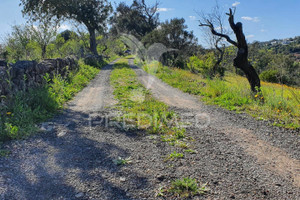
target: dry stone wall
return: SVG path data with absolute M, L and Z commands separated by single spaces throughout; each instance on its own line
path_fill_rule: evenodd
M 30 88 L 34 88 L 43 85 L 46 81 L 44 77 L 48 73 L 50 79 L 54 77 L 54 75 L 60 75 L 64 77 L 71 71 L 77 71 L 79 66 L 75 57 L 69 57 L 62 59 L 50 59 L 44 60 L 38 64 L 36 61 L 19 61 L 14 64 L 8 64 L 4 61 L 0 61 L 0 96 L 6 96 L 13 93 L 17 91 L 27 90 Z

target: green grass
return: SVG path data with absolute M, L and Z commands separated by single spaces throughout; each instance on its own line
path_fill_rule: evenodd
M 177 153 L 175 150 L 174 152 L 168 155 L 167 159 L 172 160 L 180 158 L 183 158 L 185 156 L 181 153 Z
M 191 149 L 188 149 L 184 151 L 191 154 L 196 154 L 197 152 L 196 151 Z
M 151 134 L 165 134 L 175 138 L 183 138 L 185 135 L 185 129 L 176 128 L 174 124 L 170 124 L 175 117 L 177 117 L 175 113 L 169 110 L 169 107 L 165 104 L 156 100 L 152 97 L 150 93 L 137 79 L 135 72 L 131 69 L 129 67 L 126 59 L 123 59 L 114 65 L 114 69 L 111 75 L 111 83 L 114 88 L 114 92 L 115 98 L 119 101 L 117 108 L 122 111 L 122 115 L 120 121 L 124 121 L 128 124 L 134 125 L 136 129 L 145 130 Z
M 119 166 L 120 165 L 124 165 L 128 164 L 132 162 L 130 157 L 126 159 L 124 159 L 120 157 L 117 159 L 113 160 L 114 164 Z
M 63 108 L 64 103 L 69 100 L 78 92 L 84 88 L 89 82 L 92 79 L 99 73 L 100 69 L 95 68 L 84 64 L 80 60 L 79 65 L 79 71 L 75 73 L 70 73 L 68 77 L 64 79 L 60 76 L 55 76 L 51 82 L 45 75 L 45 79 L 50 82 L 41 88 L 30 89 L 28 92 L 18 92 L 13 96 L 8 98 L 0 107 L 0 141 L 23 138 L 37 131 L 35 124 L 46 120 L 54 115 L 58 111 Z
M 186 130 L 178 127 L 170 122 L 174 122 L 174 118 L 178 117 L 175 113 L 171 111 L 167 105 L 154 99 L 151 94 L 137 79 L 137 74 L 129 66 L 126 59 L 122 59 L 115 64 L 111 76 L 111 84 L 114 89 L 114 93 L 115 97 L 118 101 L 116 108 L 121 111 L 122 115 L 116 119 L 119 121 L 125 122 L 127 126 L 128 124 L 135 129 L 145 131 L 150 134 L 157 134 L 161 135 L 161 140 L 170 144 L 184 149 L 188 149 L 188 145 L 182 141 L 186 136 Z M 181 153 L 173 152 L 166 159 L 174 160 L 177 158 L 182 158 L 185 156 Z
M 189 71 L 180 69 L 165 67 L 158 62 L 154 62 L 149 64 L 140 63 L 139 65 L 144 68 L 147 72 L 156 76 L 166 83 L 187 93 L 200 96 L 202 100 L 209 104 L 215 104 L 227 109 L 239 112 L 245 112 L 261 120 L 269 120 L 274 122 L 274 125 L 294 129 L 300 128 L 300 89 L 290 87 L 283 85 L 262 82 L 262 95 L 253 95 L 250 90 L 249 84 L 246 78 L 233 74 L 227 74 L 223 80 L 219 79 L 215 79 L 211 80 L 202 78 L 200 75 L 194 74 Z
M 165 189 L 163 188 L 161 188 L 157 196 L 165 196 L 165 194 L 170 194 L 175 197 L 185 198 L 189 198 L 194 196 L 197 195 L 203 195 L 207 193 L 209 189 L 206 186 L 206 184 L 199 186 L 199 185 L 195 179 L 188 178 L 184 178 L 182 179 L 178 179 L 172 182 L 170 187 Z

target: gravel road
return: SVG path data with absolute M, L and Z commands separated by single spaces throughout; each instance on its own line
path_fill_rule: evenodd
M 196 154 L 183 153 L 185 157 L 176 161 L 166 160 L 166 156 L 172 152 L 183 150 L 175 146 L 171 146 L 161 141 L 160 137 L 148 135 L 140 131 L 128 131 L 120 129 L 108 116 L 117 114 L 112 107 L 116 102 L 113 97 L 109 81 L 112 65 L 105 66 L 96 78 L 81 92 L 69 104 L 62 114 L 43 124 L 49 130 L 24 140 L 5 143 L 6 148 L 11 151 L 10 157 L 0 157 L 0 199 L 10 200 L 77 199 L 117 200 L 126 199 L 177 199 L 173 197 L 155 197 L 160 187 L 168 186 L 170 182 L 178 178 L 188 177 L 195 178 L 202 183 L 207 183 L 210 190 L 206 196 L 196 196 L 192 199 L 300 199 L 300 145 L 299 133 L 275 127 L 268 126 L 266 122 L 257 121 L 246 115 L 232 112 L 212 106 L 204 105 L 195 97 L 184 93 L 167 85 L 161 81 L 133 65 L 133 60 L 129 60 L 131 66 L 136 72 L 141 82 L 152 91 L 154 97 L 170 105 L 172 110 L 178 113 L 187 126 L 187 132 L 190 139 L 186 141 L 192 149 L 196 150 Z M 119 157 L 124 158 L 130 158 L 131 162 L 127 165 L 117 166 L 113 161 Z

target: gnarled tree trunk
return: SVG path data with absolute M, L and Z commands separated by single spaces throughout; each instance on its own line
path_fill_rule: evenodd
M 97 49 L 96 36 L 96 30 L 92 28 L 90 28 L 88 29 L 90 36 L 90 50 L 94 55 L 98 55 Z
M 219 33 L 215 30 L 214 26 L 211 20 L 207 19 L 205 24 L 201 23 L 200 22 L 200 26 L 206 26 L 210 28 L 212 34 L 226 39 L 227 41 L 238 48 L 237 56 L 234 60 L 234 66 L 237 68 L 241 69 L 245 74 L 248 80 L 251 87 L 251 90 L 256 93 L 260 91 L 261 86 L 259 77 L 256 71 L 253 66 L 252 66 L 248 60 L 248 44 L 247 44 L 245 36 L 243 32 L 242 24 L 241 22 L 235 23 L 234 20 L 234 14 L 232 13 L 232 9 L 230 9 L 230 13 L 226 13 L 229 17 L 228 21 L 230 25 L 236 36 L 237 42 L 232 40 L 229 36 L 225 34 Z
M 230 8 L 229 19 L 229 23 L 236 36 L 237 40 L 236 47 L 237 45 L 238 50 L 236 58 L 234 60 L 234 66 L 237 68 L 241 69 L 245 74 L 250 84 L 252 92 L 256 92 L 260 91 L 261 86 L 259 77 L 256 71 L 253 66 L 252 66 L 248 60 L 248 45 L 244 34 L 243 31 L 242 23 L 239 22 L 235 24 L 234 21 L 234 17 L 232 13 L 232 10 Z

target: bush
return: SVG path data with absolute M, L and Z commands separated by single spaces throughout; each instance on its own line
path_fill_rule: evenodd
M 215 76 L 216 75 L 214 72 L 214 67 L 216 63 L 215 57 L 213 53 L 209 53 L 204 56 L 202 56 L 202 59 L 196 56 L 194 56 L 190 57 L 188 62 L 187 65 L 190 71 L 194 73 L 201 73 L 203 77 L 207 78 L 211 78 Z M 220 76 L 221 76 L 225 75 L 223 70 L 221 70 L 216 72 L 220 74 Z M 220 69 L 222 69 L 221 67 Z
M 190 57 L 188 62 L 187 65 L 190 71 L 194 73 L 197 73 L 201 71 L 201 69 L 204 69 L 205 68 L 204 61 L 199 59 L 197 56 L 194 56 Z
M 101 68 L 103 66 L 104 62 L 104 61 L 102 57 L 103 56 L 89 55 L 84 58 L 84 63 L 87 65 L 97 67 L 97 68 Z
M 260 77 L 260 79 L 267 82 L 278 83 L 280 82 L 280 72 L 279 74 L 278 70 L 268 70 L 263 72 L 262 72 L 259 77 Z

